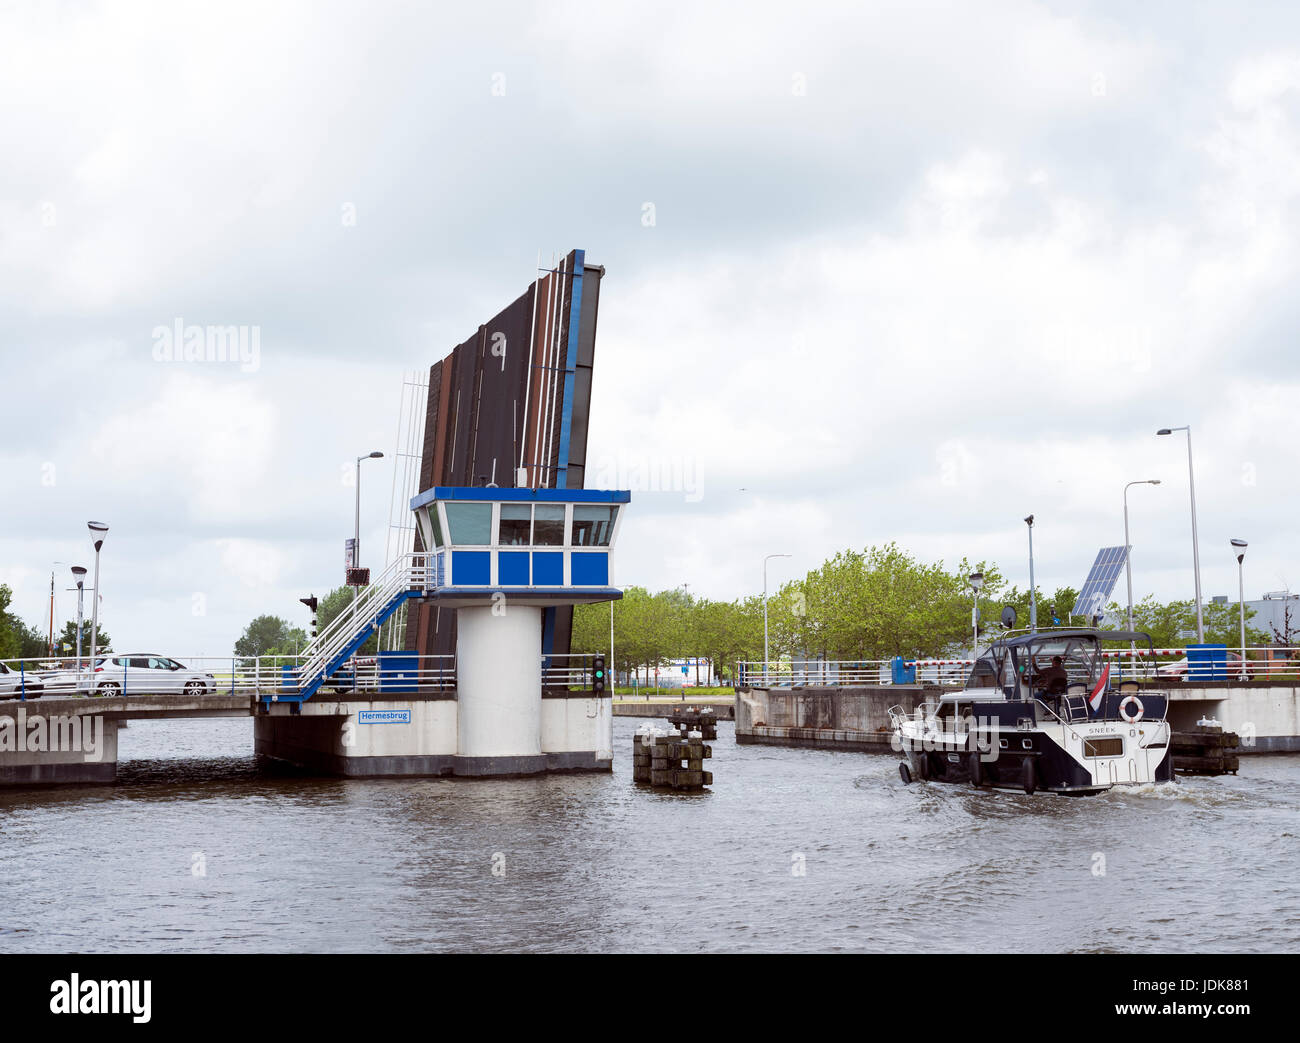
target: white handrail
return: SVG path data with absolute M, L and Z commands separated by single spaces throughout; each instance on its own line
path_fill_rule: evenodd
M 427 565 L 414 565 L 415 558 L 425 559 L 427 555 L 411 553 L 397 557 L 374 583 L 365 588 L 349 606 L 335 618 L 306 651 L 306 660 L 297 673 L 299 687 L 309 684 L 319 676 L 323 677 L 330 663 L 367 627 L 375 628 L 375 619 L 394 597 L 406 590 L 424 589 L 427 582 Z

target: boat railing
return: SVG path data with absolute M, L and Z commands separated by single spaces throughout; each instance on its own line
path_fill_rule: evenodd
M 907 721 L 920 721 L 927 722 L 936 720 L 940 704 L 932 699 L 919 703 L 910 710 L 906 710 L 899 704 L 889 707 L 887 713 L 893 726 L 896 730 L 903 723 Z
M 1058 722 L 1066 725 L 1098 719 L 1089 717 L 1086 693 L 1075 691 L 1058 696 L 1066 710 L 1064 716 L 1040 697 L 1035 697 L 1034 701 Z M 1143 710 L 1145 719 L 1163 721 L 1167 719 L 1169 704 L 1168 696 L 1163 696 L 1163 711 L 1159 717 L 1145 718 L 1145 706 Z M 1124 686 L 1120 685 L 1120 694 L 1132 694 L 1140 699 L 1141 693 L 1137 686 L 1129 693 L 1124 693 Z
M 1060 714 L 1041 698 L 1035 697 L 1035 703 L 1046 711 L 1049 716 L 1053 718 L 1058 722 L 1064 725 L 1071 723 L 1071 719 L 1068 719 Z

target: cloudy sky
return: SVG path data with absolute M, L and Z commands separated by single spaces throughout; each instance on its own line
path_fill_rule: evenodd
M 352 459 L 375 448 L 389 455 L 363 468 L 363 558 L 377 566 L 385 545 L 403 373 L 425 369 L 527 286 L 538 260 L 579 246 L 604 267 L 589 462 L 591 473 L 638 489 L 622 540 L 617 580 L 725 598 L 758 592 L 769 552 L 773 587 L 841 549 L 894 540 L 925 559 L 989 558 L 1023 586 L 1028 578 L 1024 515 L 1034 512 L 1037 579 L 1079 585 L 1099 545 L 1122 543 L 1124 483 L 1159 477 L 1163 485 L 1130 490 L 1137 594 L 1192 596 L 1186 441 L 1153 435 L 1159 426 L 1192 425 L 1205 596 L 1237 593 L 1229 537 L 1248 538 L 1247 596 L 1300 583 L 1297 549 L 1297 202 L 1300 195 L 1300 9 L 1283 4 L 947 3 L 597 5 L 548 0 L 534 4 L 4 4 L 0 9 L 0 341 L 2 356 L 0 576 L 28 621 L 42 620 L 55 567 L 60 622 L 75 613 L 66 564 L 91 564 L 85 520 L 108 521 L 101 617 L 117 648 L 224 655 L 249 619 L 267 611 L 304 623 L 297 597 L 338 585 L 353 514 Z M 256 328 L 256 364 L 159 361 L 154 329 L 178 323 Z

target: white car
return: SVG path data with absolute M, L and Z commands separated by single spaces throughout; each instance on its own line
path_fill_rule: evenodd
M 216 689 L 213 674 L 189 669 L 176 660 L 154 654 L 114 654 L 97 660 L 92 677 L 94 694 L 102 696 L 150 694 L 177 694 L 204 695 Z
M 44 686 L 43 679 L 29 671 L 21 671 L 12 667 L 6 663 L 0 662 L 0 698 L 18 698 L 25 694 L 29 697 L 40 697 Z

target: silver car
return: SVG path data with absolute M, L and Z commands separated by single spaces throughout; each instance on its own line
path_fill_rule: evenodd
M 102 696 L 150 694 L 175 694 L 204 695 L 216 689 L 213 674 L 190 669 L 173 659 L 154 654 L 115 654 L 98 660 L 93 671 L 94 694 Z

